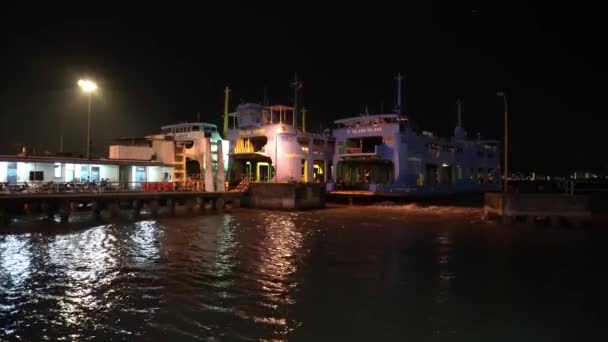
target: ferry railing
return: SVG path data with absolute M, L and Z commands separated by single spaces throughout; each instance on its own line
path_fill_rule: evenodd
M 204 191 L 204 184 L 200 181 L 187 181 L 183 182 L 87 182 L 49 182 L 45 183 L 35 182 L 0 183 L 0 195 L 41 194 L 70 193 L 101 193 L 132 192 L 199 192 Z
M 568 194 L 573 195 L 576 193 L 582 194 L 583 193 L 603 193 L 608 192 L 608 180 L 598 179 L 592 179 L 588 180 L 587 179 L 583 180 L 575 180 L 565 181 L 561 182 L 559 186 Z

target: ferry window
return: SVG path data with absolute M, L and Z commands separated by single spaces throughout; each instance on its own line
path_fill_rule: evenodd
M 200 131 L 200 126 L 192 126 L 191 130 L 194 131 Z
M 478 168 L 477 176 L 479 185 L 484 183 L 484 169 L 482 168 Z
M 400 119 L 399 120 L 399 131 L 401 132 L 405 132 L 406 130 L 407 124 L 407 120 L 403 118 L 402 118 Z
M 30 181 L 41 181 L 44 179 L 43 175 L 43 171 L 30 171 L 29 178 Z
M 61 178 L 61 163 L 55 163 L 54 166 L 54 177 L 57 178 Z
M 335 149 L 335 141 L 328 141 L 328 148 L 332 151 L 336 150 Z
M 305 137 L 298 137 L 297 139 L 298 143 L 302 146 L 308 146 L 309 144 L 309 139 Z

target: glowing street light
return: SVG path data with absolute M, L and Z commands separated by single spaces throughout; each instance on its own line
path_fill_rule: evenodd
M 90 159 L 91 145 L 90 133 L 91 113 L 91 94 L 97 90 L 97 84 L 91 80 L 87 79 L 81 79 L 78 81 L 78 85 L 84 93 L 85 92 L 88 96 L 88 113 L 87 136 L 86 148 L 87 154 L 87 159 Z
M 78 81 L 78 85 L 85 93 L 89 93 L 94 92 L 97 88 L 97 87 L 96 83 L 90 80 L 86 79 L 82 79 Z

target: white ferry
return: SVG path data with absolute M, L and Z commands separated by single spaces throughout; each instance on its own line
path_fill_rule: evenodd
M 269 181 L 276 182 L 328 182 L 331 178 L 331 168 L 335 146 L 333 137 L 328 132 L 322 133 L 311 133 L 306 131 L 305 118 L 300 121 L 293 107 L 279 105 L 271 106 L 264 106 L 253 103 L 238 105 L 236 112 L 228 114 L 227 118 L 231 118 L 232 124 L 230 128 L 226 122 L 228 140 L 230 140 L 228 181 L 231 187 L 240 184 L 243 180 L 257 182 Z
M 333 184 L 327 187 L 331 190 L 367 190 L 375 193 L 390 192 L 424 192 L 447 193 L 496 191 L 501 187 L 500 157 L 498 141 L 474 139 L 468 140 L 461 122 L 461 106 L 459 105 L 457 126 L 452 137 L 448 139 L 438 137 L 430 132 L 417 132 L 411 127 L 408 118 L 398 113 L 359 116 L 336 120 L 333 135 L 336 145 L 333 161 L 334 171 Z M 400 100 L 398 100 L 397 113 L 400 107 Z

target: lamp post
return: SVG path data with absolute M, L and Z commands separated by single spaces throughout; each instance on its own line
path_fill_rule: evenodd
M 90 132 L 91 114 L 91 94 L 97 90 L 97 86 L 96 83 L 88 79 L 82 79 L 78 81 L 78 85 L 84 93 L 85 92 L 88 96 L 88 115 L 87 130 L 87 134 L 86 151 L 87 159 L 90 159 L 91 155 L 90 156 L 91 148 Z
M 505 193 L 508 192 L 508 104 L 507 95 L 504 91 L 500 91 L 496 93 L 498 97 L 502 97 L 504 101 L 504 176 L 503 185 L 504 189 L 503 190 Z
M 278 180 L 278 139 L 278 135 L 280 128 L 280 126 L 276 128 L 275 133 L 275 161 L 274 172 L 275 170 L 274 178 L 275 184 Z

